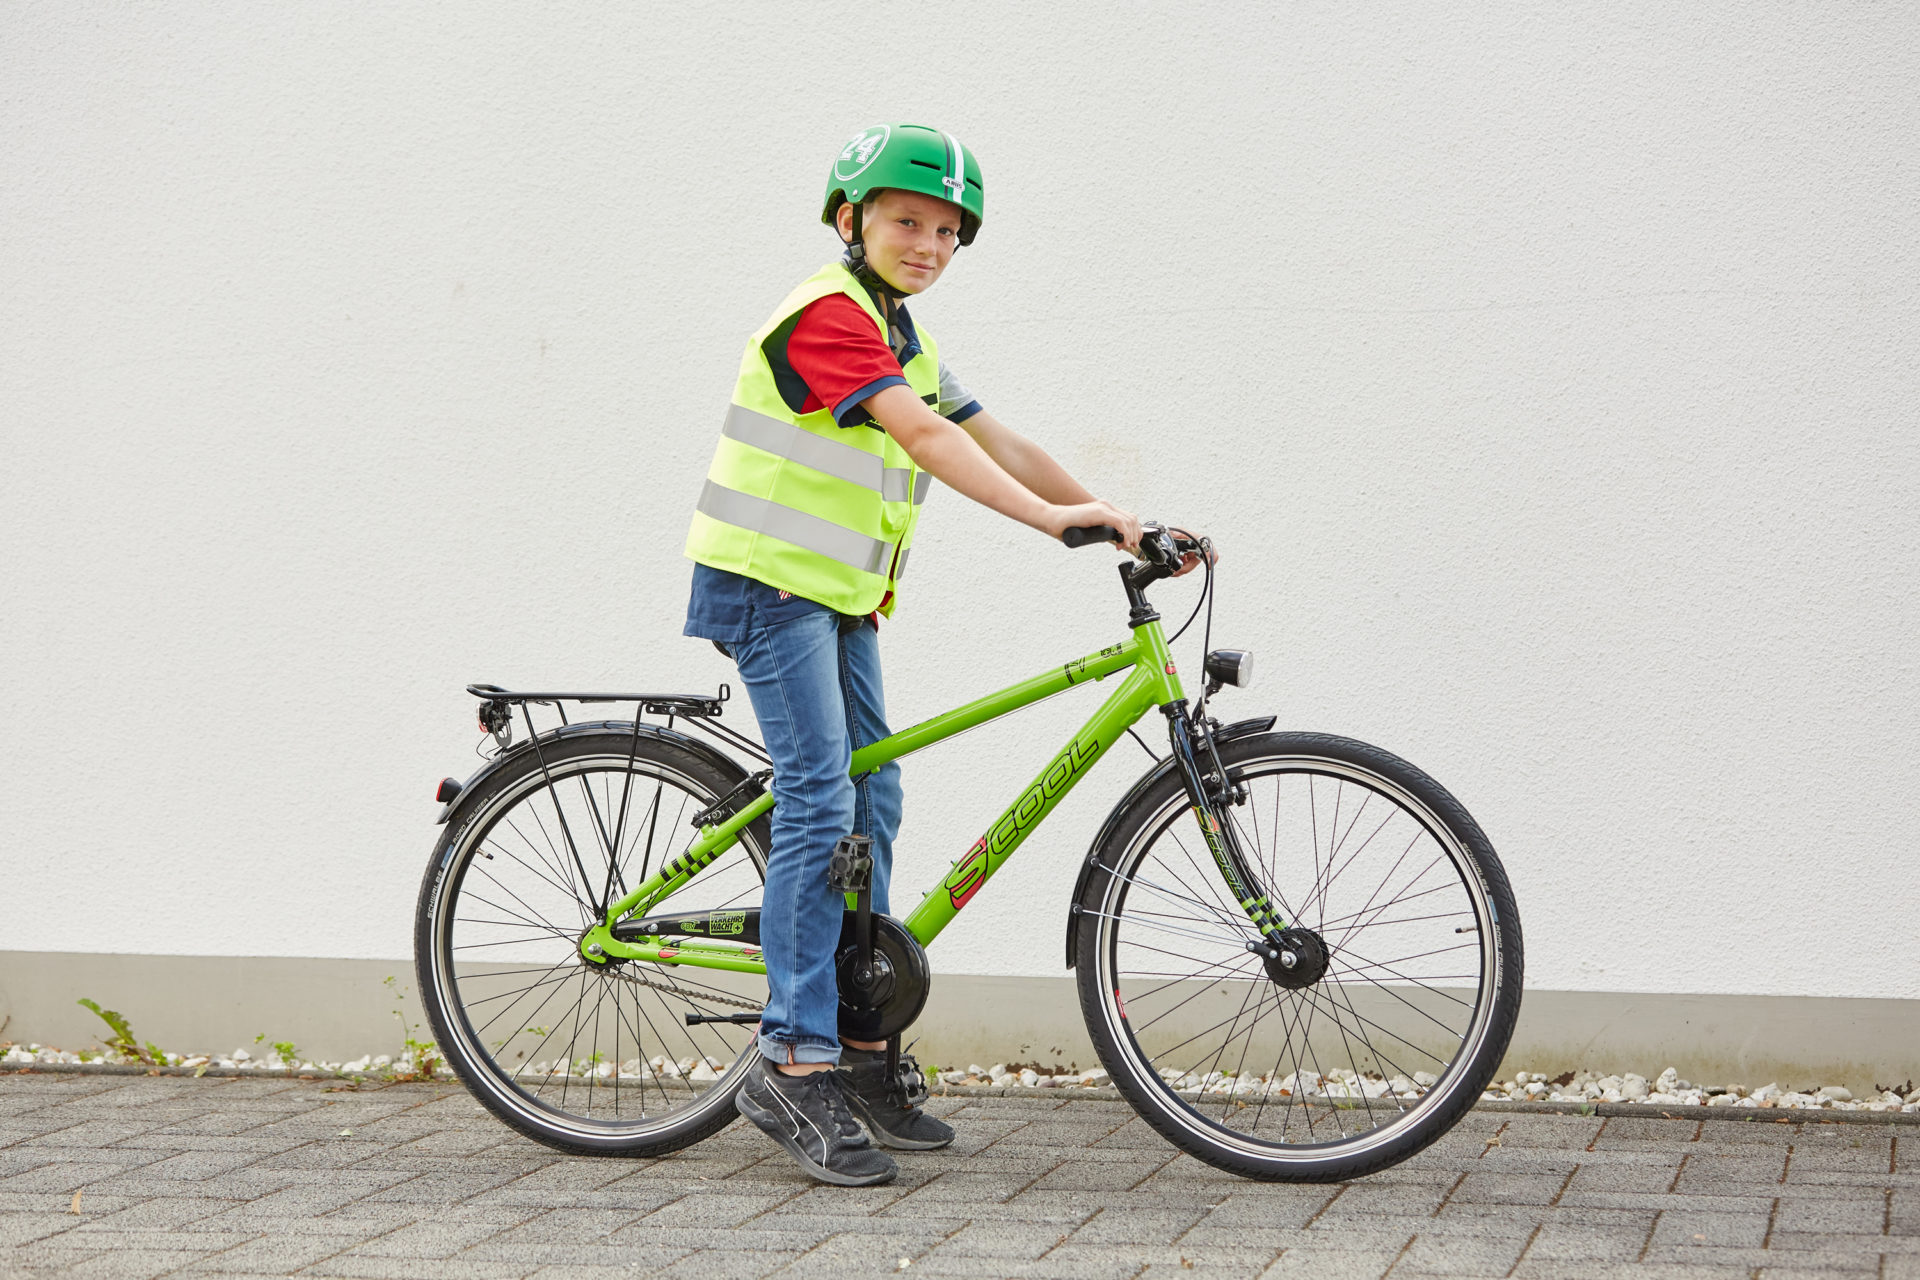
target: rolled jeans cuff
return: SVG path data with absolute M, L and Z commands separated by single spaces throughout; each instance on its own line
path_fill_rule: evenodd
M 825 1063 L 835 1064 L 839 1063 L 841 1050 L 839 1043 L 823 1044 L 809 1040 L 795 1042 L 779 1041 L 763 1035 L 758 1038 L 758 1047 L 761 1054 L 775 1064 Z

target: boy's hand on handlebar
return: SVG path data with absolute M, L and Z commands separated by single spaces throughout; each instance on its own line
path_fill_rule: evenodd
M 1169 531 L 1183 543 L 1196 544 L 1196 549 L 1183 551 L 1181 565 L 1171 576 L 1175 577 L 1182 576 L 1203 564 L 1203 556 L 1211 559 L 1212 563 L 1217 564 L 1220 558 L 1217 547 L 1205 552 L 1197 548 L 1200 538 L 1184 529 L 1170 526 Z
M 1067 529 L 1104 525 L 1110 526 L 1121 533 L 1120 547 L 1130 553 L 1137 551 L 1142 533 L 1139 518 L 1102 500 L 1087 503 L 1051 506 L 1044 528 L 1052 536 L 1059 540 Z

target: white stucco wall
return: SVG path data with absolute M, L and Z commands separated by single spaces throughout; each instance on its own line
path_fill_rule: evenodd
M 1920 927 L 1914 923 L 1920 356 L 1920 13 L 1902 5 L 1098 6 L 1078 12 L 997 1 L 874 21 L 873 6 L 11 5 L 0 16 L 0 643 L 7 697 L 0 818 L 0 949 L 403 957 L 440 776 L 475 764 L 467 683 L 705 688 L 730 673 L 708 646 L 677 636 L 689 569 L 678 550 L 745 333 L 833 248 L 815 204 L 832 149 L 872 118 L 923 119 L 957 131 L 981 156 L 993 197 L 985 232 L 916 310 L 987 404 L 1116 501 L 1211 529 L 1226 549 L 1215 641 L 1257 650 L 1262 680 L 1221 708 L 1380 741 L 1441 777 L 1483 821 L 1517 884 L 1536 987 L 1920 997 Z M 933 497 L 905 604 L 886 634 L 894 719 L 903 724 L 1122 634 L 1107 552 L 1066 553 L 947 492 Z M 1054 973 L 1074 862 L 1134 764 L 1116 756 L 940 942 L 938 966 L 973 973 Z M 900 883 L 931 882 L 1092 704 L 1065 699 L 912 760 Z M 985 644 L 1004 667 L 948 665 Z

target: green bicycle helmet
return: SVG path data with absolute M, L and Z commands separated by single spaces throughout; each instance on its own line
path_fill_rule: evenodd
M 858 205 L 878 189 L 902 189 L 942 199 L 960 206 L 962 213 L 958 240 L 963 245 L 971 244 L 984 216 L 984 187 L 976 158 L 951 134 L 917 124 L 881 124 L 864 129 L 843 146 L 831 169 L 821 219 L 831 226 L 840 203 L 852 202 L 856 206 L 855 247 L 859 245 Z

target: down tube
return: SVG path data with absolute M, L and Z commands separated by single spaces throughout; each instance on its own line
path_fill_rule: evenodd
M 928 946 L 1123 732 L 1154 705 L 1155 681 L 1147 671 L 1136 668 L 1030 785 L 961 859 L 954 863 L 947 877 L 924 897 L 905 922 L 906 927 L 923 946 Z

